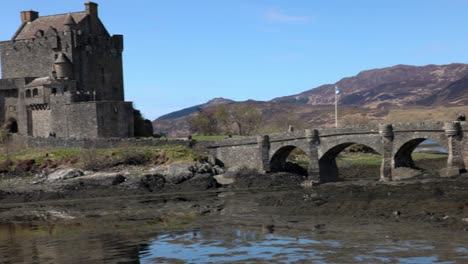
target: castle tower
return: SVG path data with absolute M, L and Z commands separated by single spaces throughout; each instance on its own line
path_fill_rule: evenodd
M 98 3 L 87 2 L 83 11 L 43 16 L 35 11 L 21 11 L 21 24 L 10 41 L 0 41 L 0 65 L 2 78 L 0 82 L 0 123 L 10 119 L 17 121 L 19 134 L 37 137 L 45 137 L 52 135 L 61 138 L 133 137 L 133 103 L 124 101 L 124 91 L 122 59 L 123 35 L 110 35 L 98 15 Z
M 64 32 L 69 32 L 75 29 L 76 23 L 73 17 L 70 13 L 68 13 L 65 19 L 64 26 Z
M 55 73 L 56 71 L 56 77 L 59 79 L 73 79 L 73 66 L 71 62 L 65 54 L 61 53 L 60 53 L 54 63 Z

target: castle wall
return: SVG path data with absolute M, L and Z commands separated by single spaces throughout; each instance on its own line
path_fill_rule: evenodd
M 26 40 L 3 42 L 1 51 L 2 67 L 2 78 L 42 77 L 51 75 L 52 67 L 55 60 L 55 53 L 53 49 L 58 47 L 58 37 L 50 37 L 48 38 L 40 38 L 33 40 Z
M 31 111 L 32 119 L 32 135 L 35 137 L 48 137 L 52 131 L 52 117 L 51 110 L 33 110 L 35 111 Z
M 96 104 L 89 102 L 84 103 L 69 104 L 59 107 L 64 110 L 59 113 L 55 113 L 54 119 L 55 127 L 66 133 L 64 134 L 57 134 L 58 137 L 85 138 L 94 138 L 98 137 L 98 127 L 96 111 Z M 58 114 L 60 117 L 56 118 Z
M 133 137 L 133 108 L 131 102 L 124 102 L 122 55 L 123 49 L 123 36 L 117 35 L 111 36 L 98 17 L 97 3 L 86 3 L 86 12 L 75 12 L 72 16 L 64 14 L 40 17 L 33 11 L 23 12 L 22 16 L 27 14 L 36 16 L 32 18 L 23 18 L 24 23 L 11 41 L 0 42 L 0 54 L 2 79 L 0 79 L 0 121 L 16 120 L 19 134 L 39 137 L 80 138 L 121 137 Z M 68 74 L 62 74 L 64 68 Z
M 6 96 L 8 97 L 4 97 L 4 107 L 3 105 L 5 116 L 5 121 L 11 118 L 14 118 L 16 121 L 18 118 L 18 98 L 13 96 Z
M 87 91 L 96 93 L 96 100 L 105 100 L 124 101 L 122 54 L 122 36 L 115 36 L 111 37 L 105 34 L 94 37 L 86 36 L 80 36 L 81 47 L 85 47 L 74 51 L 73 63 L 82 67 L 75 67 L 75 75 L 77 79 Z
M 99 129 L 99 137 L 133 137 L 134 133 L 133 128 L 133 108 L 131 103 L 127 102 L 121 102 L 112 101 L 108 102 L 96 102 L 97 110 Z

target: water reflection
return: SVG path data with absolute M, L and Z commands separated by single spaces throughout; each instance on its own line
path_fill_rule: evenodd
M 81 232 L 80 226 L 62 226 L 59 228 L 53 225 L 38 226 L 9 224 L 10 225 L 0 225 L 0 263 L 140 263 L 139 258 L 139 252 L 147 249 L 143 244 L 133 244 L 120 235 L 105 234 L 99 233 L 99 229 L 92 232 Z
M 467 248 L 463 247 L 454 247 L 429 241 L 404 241 L 392 240 L 376 241 L 370 240 L 366 242 L 350 238 L 344 241 L 314 239 L 302 237 L 290 237 L 273 234 L 259 234 L 237 230 L 226 233 L 222 233 L 209 231 L 195 234 L 191 232 L 176 234 L 172 233 L 160 235 L 153 240 L 147 250 L 141 252 L 140 257 L 142 263 L 170 263 L 180 261 L 184 263 L 200 263 L 204 262 L 217 263 L 289 263 L 293 262 L 308 263 L 430 263 L 456 263 L 468 261 Z M 437 244 L 437 249 L 433 244 Z
M 349 262 L 356 263 L 461 263 L 468 261 L 468 248 L 463 241 L 440 236 L 435 240 L 401 240 L 388 237 L 388 230 L 383 229 L 376 233 L 358 233 L 345 230 L 338 232 L 331 230 L 324 232 L 298 232 L 294 230 L 279 230 L 279 232 L 265 232 L 264 226 L 250 227 L 232 230 L 232 226 L 208 228 L 204 226 L 193 228 L 189 231 L 169 231 L 137 232 L 131 229 L 116 229 L 99 225 L 92 227 L 75 224 L 68 225 L 0 225 L 0 263 L 206 263 L 230 263 L 234 262 L 245 263 L 288 263 L 292 262 L 337 263 Z

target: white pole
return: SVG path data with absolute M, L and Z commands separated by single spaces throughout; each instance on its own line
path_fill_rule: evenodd
M 335 88 L 335 127 L 338 128 L 338 95 L 336 85 Z

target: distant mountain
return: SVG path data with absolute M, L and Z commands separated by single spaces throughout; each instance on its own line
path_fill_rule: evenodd
M 450 85 L 468 75 L 468 64 L 451 64 L 449 65 L 434 65 L 420 66 L 398 65 L 386 68 L 364 71 L 353 77 L 345 78 L 334 84 L 323 85 L 296 95 L 287 96 L 273 99 L 273 101 L 285 101 L 302 103 L 315 105 L 320 104 L 334 104 L 334 88 L 336 84 L 339 87 L 340 93 L 340 105 L 351 105 L 369 108 L 378 108 L 383 106 L 390 107 L 388 106 L 398 107 L 418 104 L 427 105 L 427 103 L 422 103 L 424 99 L 444 90 Z
M 339 97 L 340 109 L 345 115 L 364 116 L 373 120 L 383 120 L 388 113 L 390 109 L 400 109 L 424 107 L 455 106 L 468 105 L 468 64 L 457 64 L 420 66 L 398 65 L 385 68 L 363 71 L 355 76 L 342 79 L 336 83 L 323 85 L 306 91 L 299 94 L 280 97 L 267 102 L 252 101 L 238 102 L 222 98 L 216 98 L 204 104 L 191 107 L 162 116 L 153 122 L 156 131 L 163 131 L 173 135 L 186 135 L 190 133 L 188 120 L 201 109 L 216 107 L 220 104 L 243 104 L 257 107 L 263 113 L 262 131 L 267 132 L 293 124 L 299 127 L 333 125 L 333 107 L 335 95 L 335 85 L 339 87 L 340 92 Z
M 444 105 L 449 106 L 453 106 L 468 105 L 468 74 L 461 79 L 452 83 L 445 88 L 436 92 L 430 96 L 419 101 L 416 103 L 419 104 L 429 106 L 440 106 Z
M 206 108 L 223 104 L 227 104 L 235 101 L 223 98 L 214 98 L 206 103 L 190 107 L 180 110 L 164 115 L 160 117 L 155 120 L 156 121 L 171 119 L 175 119 L 189 115 L 195 112 L 197 112 L 205 108 Z

